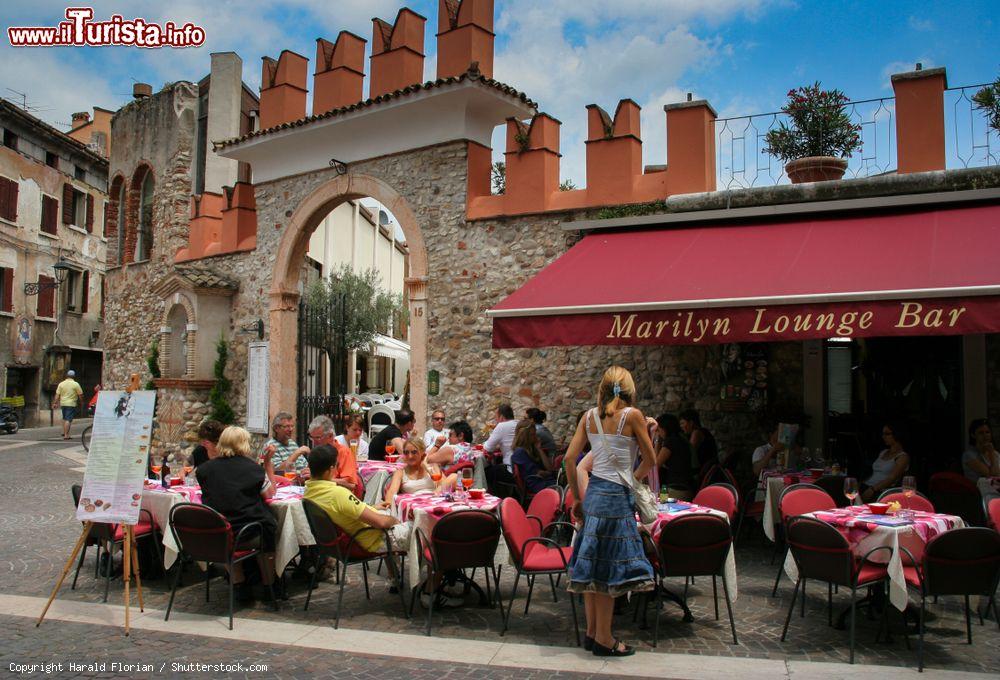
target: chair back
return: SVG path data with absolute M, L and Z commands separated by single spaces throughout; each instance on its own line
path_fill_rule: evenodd
M 493 565 L 495 554 L 501 534 L 500 522 L 493 513 L 482 510 L 465 510 L 445 514 L 434 526 L 430 538 L 438 563 L 438 570 L 454 570 L 466 568 L 489 567 Z
M 190 503 L 182 503 L 172 506 L 169 515 L 169 525 L 180 551 L 197 561 L 227 563 L 232 555 L 234 538 L 229 521 L 220 513 L 205 505 Z
M 936 512 L 933 503 L 925 496 L 916 491 L 911 498 L 906 498 L 901 488 L 893 488 L 885 490 L 878 498 L 878 501 L 883 503 L 898 502 L 905 509 L 932 513 Z
M 987 511 L 988 519 L 994 530 L 1000 532 L 1000 498 L 989 500 Z
M 966 527 L 945 532 L 934 537 L 925 546 L 923 557 L 923 578 L 925 593 L 929 595 L 971 595 L 994 593 L 1000 578 L 1000 533 L 983 527 Z
M 844 493 L 844 483 L 845 477 L 840 475 L 824 475 L 814 481 L 815 486 L 820 488 L 827 492 L 834 501 L 838 508 L 846 507 L 850 504 Z
M 500 510 L 500 518 L 503 535 L 511 557 L 515 564 L 519 565 L 523 564 L 523 546 L 528 539 L 538 536 L 534 523 L 529 520 L 524 510 L 516 499 L 508 497 L 501 501 Z
M 394 423 L 395 419 L 395 413 L 391 408 L 380 403 L 375 403 L 369 410 L 367 414 L 369 427 L 373 425 L 381 425 L 386 426 Z
M 724 564 L 732 543 L 732 536 L 729 523 L 723 517 L 707 514 L 692 514 L 678 517 L 664 524 L 657 541 L 657 552 L 659 559 L 661 575 L 665 577 L 674 576 L 718 575 L 722 572 Z
M 90 531 L 88 535 L 87 544 L 92 545 L 102 540 L 114 542 L 117 526 L 116 524 L 96 522 L 92 522 Z M 71 491 L 75 511 L 79 506 L 83 487 L 79 484 L 72 484 Z
M 555 520 L 560 511 L 562 500 L 559 490 L 549 487 L 540 491 L 534 496 L 527 509 L 527 515 L 538 517 L 541 522 L 543 528 Z
M 854 557 L 847 539 L 832 525 L 815 518 L 796 516 L 790 519 L 786 531 L 786 539 L 797 566 L 801 578 L 819 580 L 845 586 L 852 585 L 854 570 Z
M 968 525 L 980 525 L 984 523 L 983 511 L 977 486 L 961 474 L 952 472 L 939 472 L 932 475 L 929 480 L 928 487 L 929 497 L 938 512 L 960 516 Z
M 700 475 L 699 490 L 715 483 L 723 483 L 731 485 L 734 488 L 738 488 L 738 483 L 733 474 L 730 470 L 716 463 L 708 463 L 703 471 L 699 473 Z
M 343 532 L 339 528 L 322 508 L 313 501 L 303 498 L 302 504 L 310 530 L 316 542 L 318 549 L 331 556 L 339 555 Z
M 791 485 L 785 488 L 779 498 L 779 509 L 782 521 L 786 522 L 791 517 L 819 511 L 832 509 L 837 506 L 828 493 L 818 486 L 811 484 L 802 483 Z
M 726 513 L 732 523 L 738 508 L 738 493 L 734 487 L 725 483 L 716 483 L 703 488 L 697 493 L 692 502 L 697 505 L 709 507 Z

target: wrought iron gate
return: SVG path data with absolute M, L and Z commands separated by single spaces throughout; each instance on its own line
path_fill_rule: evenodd
M 343 396 L 346 390 L 347 353 L 344 346 L 342 333 L 337 330 L 343 328 L 346 312 L 344 298 L 340 297 L 333 300 L 328 306 L 319 307 L 300 301 L 298 323 L 297 407 L 296 424 L 298 443 L 308 445 L 308 423 L 318 415 L 328 415 L 339 425 L 343 415 Z

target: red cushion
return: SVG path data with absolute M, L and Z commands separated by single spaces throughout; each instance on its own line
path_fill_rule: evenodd
M 522 565 L 525 571 L 556 571 L 563 570 L 568 563 L 572 554 L 572 547 L 554 548 L 537 543 L 529 545 L 527 554 Z
M 133 532 L 136 537 L 151 534 L 154 528 L 149 522 L 140 521 L 139 523 L 134 526 Z M 114 539 L 116 542 L 124 540 L 124 531 L 125 525 L 121 524 L 116 525 Z
M 904 566 L 903 570 L 906 583 L 916 588 L 921 588 L 921 580 L 918 572 L 916 568 L 912 566 Z
M 888 577 L 886 565 L 881 564 L 877 564 L 869 562 L 865 562 L 860 567 L 857 580 L 859 586 L 883 580 Z
M 233 558 L 234 560 L 242 558 L 247 556 L 254 552 L 255 549 L 244 549 L 242 550 L 238 550 L 234 552 Z

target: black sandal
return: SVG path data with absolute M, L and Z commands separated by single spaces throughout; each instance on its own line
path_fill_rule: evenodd
M 606 647 L 596 642 L 593 643 L 593 655 L 603 657 L 621 657 L 630 656 L 635 654 L 635 648 L 626 644 L 622 643 L 617 639 L 615 639 L 611 648 Z M 622 644 L 622 649 L 618 649 L 619 644 Z
M 593 637 L 587 636 L 585 635 L 583 643 L 583 647 L 585 651 L 593 651 L 594 645 L 595 645 L 595 641 Z

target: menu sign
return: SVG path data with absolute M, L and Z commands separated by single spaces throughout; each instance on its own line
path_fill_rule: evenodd
M 254 433 L 269 433 L 268 420 L 269 375 L 268 371 L 269 353 L 269 346 L 267 342 L 253 342 L 249 344 L 248 359 L 248 372 L 246 385 L 247 399 L 247 429 Z
M 134 524 L 138 522 L 140 502 L 152 435 L 152 424 L 155 407 L 155 391 L 137 391 L 131 392 L 102 390 L 99 394 L 93 425 L 92 437 L 77 516 L 82 521 Z

